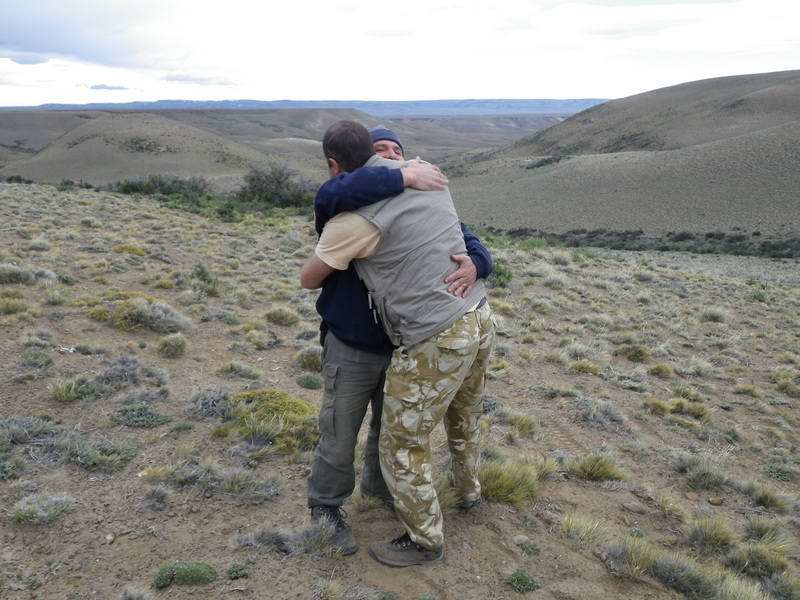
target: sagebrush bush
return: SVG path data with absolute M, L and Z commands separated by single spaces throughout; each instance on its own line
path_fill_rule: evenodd
M 211 582 L 217 578 L 217 572 L 212 566 L 206 563 L 198 562 L 189 562 L 175 561 L 166 564 L 161 567 L 156 574 L 154 580 L 154 585 L 157 589 L 161 589 L 173 583 L 180 585 L 198 585 Z
M 28 284 L 33 283 L 34 279 L 33 273 L 29 270 L 12 264 L 0 263 L 0 284 Z
M 191 320 L 164 302 L 139 296 L 118 300 L 113 303 L 113 308 L 103 305 L 99 305 L 86 311 L 86 315 L 90 318 L 107 323 L 118 329 L 129 331 L 135 331 L 143 327 L 158 333 L 169 333 L 188 332 L 192 327 Z

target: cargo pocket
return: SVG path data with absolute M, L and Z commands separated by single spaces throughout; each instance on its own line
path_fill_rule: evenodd
M 323 365 L 323 394 L 319 418 L 319 426 L 321 434 L 325 436 L 329 436 L 335 439 L 334 414 L 334 407 L 336 395 L 336 379 L 339 367 L 339 363 L 327 363 Z

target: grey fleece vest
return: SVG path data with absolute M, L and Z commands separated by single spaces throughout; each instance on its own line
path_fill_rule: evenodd
M 467 298 L 456 297 L 447 292 L 446 276 L 457 270 L 458 264 L 450 259 L 450 254 L 466 254 L 466 248 L 460 224 L 449 191 L 421 191 L 408 188 L 402 194 L 354 211 L 371 221 L 380 231 L 380 241 L 371 257 L 354 261 L 357 271 L 367 285 L 373 306 L 377 310 L 389 338 L 396 346 L 409 346 L 428 338 L 450 326 L 485 296 L 485 288 L 481 279 L 476 282 Z M 385 166 L 397 168 L 403 165 L 403 161 L 392 161 L 377 156 L 370 159 L 365 166 Z

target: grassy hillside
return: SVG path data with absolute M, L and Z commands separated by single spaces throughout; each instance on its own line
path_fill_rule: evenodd
M 593 236 L 603 243 L 624 245 L 633 237 L 637 247 L 665 247 L 707 251 L 719 248 L 721 240 L 742 251 L 758 251 L 760 247 L 788 249 L 783 256 L 798 256 L 800 229 L 800 109 L 800 71 L 780 73 L 715 79 L 690 83 L 613 101 L 590 109 L 517 143 L 497 150 L 474 155 L 468 160 L 445 164 L 462 217 L 469 222 L 508 231 L 558 235 L 571 243 L 594 243 Z
M 382 123 L 395 129 L 404 140 L 411 156 L 419 154 L 431 160 L 469 150 L 502 146 L 563 119 L 557 115 L 521 115 L 509 117 L 405 118 L 396 121 L 375 118 L 353 109 L 238 110 L 165 109 L 151 112 L 124 110 L 82 110 L 67 111 L 23 110 L 0 111 L 0 178 L 14 176 L 42 183 L 57 183 L 65 180 L 82 181 L 95 186 L 157 174 L 185 177 L 206 176 L 221 192 L 234 188 L 248 170 L 277 160 L 320 182 L 327 177 L 321 150 L 321 140 L 325 129 L 340 119 L 353 119 L 370 126 Z
M 548 237 L 565 244 L 635 249 L 677 249 L 695 252 L 730 252 L 785 258 L 800 257 L 800 71 L 789 71 L 696 81 L 604 103 L 565 119 L 555 115 L 400 118 L 393 122 L 348 109 L 244 110 L 167 110 L 150 113 L 118 111 L 0 111 L 0 178 L 13 176 L 37 182 L 83 181 L 96 186 L 157 174 L 207 178 L 219 193 L 238 189 L 246 172 L 274 161 L 288 165 L 318 184 L 327 177 L 319 140 L 334 121 L 349 117 L 370 126 L 381 122 L 395 128 L 404 140 L 408 155 L 433 160 L 447 172 L 461 218 L 470 225 L 518 235 Z
M 344 505 L 361 551 L 343 559 L 325 552 L 325 531 L 311 528 L 304 494 L 313 426 L 270 420 L 266 411 L 274 399 L 299 402 L 297 414 L 313 414 L 321 399 L 315 294 L 298 287 L 298 271 L 316 240 L 309 220 L 297 217 L 243 218 L 231 223 L 168 209 L 154 201 L 87 189 L 60 192 L 49 186 L 0 184 L 0 365 L 0 540 L 0 588 L 7 599 L 85 597 L 122 599 L 254 597 L 386 600 L 509 599 L 536 588 L 535 598 L 786 600 L 800 598 L 800 458 L 798 454 L 800 383 L 800 334 L 794 325 L 800 306 L 798 263 L 745 257 L 572 251 L 488 235 L 498 274 L 489 293 L 499 331 L 487 382 L 483 484 L 487 503 L 468 513 L 456 511 L 444 486 L 446 563 L 432 568 L 386 569 L 368 558 L 366 544 L 399 534 L 401 525 L 386 507 L 357 496 Z M 448 459 L 443 432 L 434 436 L 435 475 L 444 475 Z

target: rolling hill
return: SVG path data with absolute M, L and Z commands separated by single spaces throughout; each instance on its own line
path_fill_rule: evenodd
M 559 235 L 581 244 L 610 230 L 630 234 L 649 246 L 682 237 L 689 240 L 688 248 L 697 246 L 697 238 L 735 237 L 743 247 L 755 244 L 797 245 L 800 216 L 800 71 L 712 79 L 680 85 L 605 103 L 575 115 L 558 124 L 503 148 L 473 156 L 471 161 L 449 162 L 445 166 L 453 171 L 451 183 L 462 217 L 469 222 L 506 231 Z
M 800 253 L 800 70 L 701 80 L 602 103 L 572 115 L 546 114 L 376 117 L 352 108 L 239 109 L 171 108 L 144 112 L 132 109 L 102 110 L 0 110 L 0 177 L 18 176 L 36 182 L 83 181 L 97 186 L 156 173 L 186 177 L 203 176 L 222 192 L 236 188 L 247 171 L 275 161 L 286 163 L 317 183 L 326 178 L 319 140 L 327 127 L 344 117 L 371 125 L 382 123 L 395 129 L 404 140 L 409 156 L 420 155 L 441 165 L 448 173 L 461 218 L 471 225 L 514 234 L 557 237 L 567 243 L 632 248 L 674 248 L 705 252 L 718 250 L 792 257 Z

